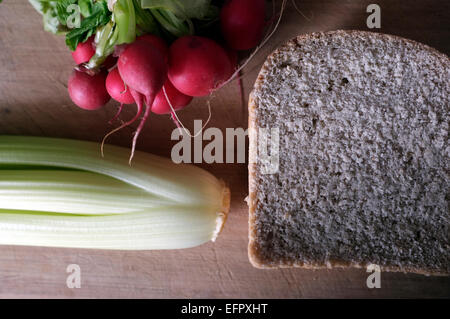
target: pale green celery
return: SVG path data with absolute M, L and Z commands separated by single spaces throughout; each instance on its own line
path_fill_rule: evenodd
M 133 2 L 135 11 L 136 25 L 136 35 L 138 36 L 140 35 L 149 33 L 159 35 L 159 32 L 157 24 L 154 18 L 149 10 L 145 10 L 141 8 L 139 1 L 140 0 L 134 0 Z
M 173 13 L 169 11 L 165 11 L 158 9 L 150 9 L 153 15 L 158 22 L 168 31 L 172 34 L 177 37 L 181 37 L 187 35 L 192 35 L 194 32 L 193 24 L 189 19 L 185 20 L 177 18 Z
M 128 213 L 142 210 L 147 208 L 166 207 L 174 204 L 169 201 L 150 194 L 145 191 L 110 177 L 94 173 L 81 171 L 39 170 L 0 170 L 0 208 L 5 209 L 34 211 L 37 206 L 42 211 L 58 213 L 89 215 L 118 214 Z M 122 199 L 117 202 L 117 198 Z
M 135 10 L 134 5 L 132 0 L 118 0 L 115 4 L 113 10 L 114 21 L 118 30 L 118 36 L 116 44 L 130 43 L 134 42 L 136 35 L 136 23 Z
M 116 43 L 118 36 L 118 29 L 111 20 L 105 25 L 99 28 L 95 35 L 95 43 L 96 47 L 95 54 L 91 58 L 84 66 L 88 69 L 93 69 L 99 67 L 106 60 L 108 56 L 114 52 L 114 47 Z
M 116 249 L 166 249 L 191 247 L 216 238 L 224 224 L 229 207 L 229 191 L 224 184 L 206 171 L 191 165 L 178 165 L 167 159 L 137 151 L 130 167 L 128 163 L 129 149 L 107 145 L 104 158 L 100 157 L 99 144 L 90 142 L 34 137 L 0 136 L 0 244 Z M 24 169 L 28 164 L 31 169 Z
M 194 34 L 194 25 L 191 19 L 198 19 L 208 21 L 214 20 L 218 17 L 219 9 L 215 6 L 211 5 L 211 0 L 141 0 L 140 2 L 142 9 L 149 9 L 155 18 L 161 26 L 173 35 L 177 37 Z
M 193 247 L 214 239 L 217 235 L 217 227 L 218 223 L 216 214 L 207 214 L 203 211 L 195 207 L 174 207 L 169 210 L 165 209 L 139 212 L 122 215 L 90 216 L 64 215 L 45 214 L 45 212 L 37 212 L 33 214 L 22 212 L 0 211 L 0 243 L 6 245 L 20 245 L 83 248 L 137 250 L 166 249 L 177 249 Z

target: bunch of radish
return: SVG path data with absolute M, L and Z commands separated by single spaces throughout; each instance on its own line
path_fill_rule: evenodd
M 175 121 L 174 112 L 187 106 L 194 97 L 208 96 L 234 75 L 237 65 L 237 55 L 235 51 L 252 49 L 260 43 L 265 26 L 265 0 L 229 0 L 224 3 L 220 12 L 220 26 L 221 34 L 214 39 L 195 35 L 188 35 L 177 38 L 170 45 L 162 38 L 152 34 L 140 35 L 135 41 L 115 50 L 118 57 L 108 57 L 102 67 L 93 72 L 85 72 L 80 66 L 74 70 L 68 82 L 68 89 L 70 97 L 75 104 L 84 110 L 97 110 L 106 104 L 111 98 L 120 103 L 122 109 L 123 105 L 137 104 L 137 111 L 134 117 L 117 128 L 112 133 L 140 119 L 133 141 L 133 154 L 137 138 L 150 114 L 171 114 Z M 95 43 L 92 37 L 83 43 L 79 43 L 72 55 L 75 62 L 80 65 L 88 61 L 95 53 Z

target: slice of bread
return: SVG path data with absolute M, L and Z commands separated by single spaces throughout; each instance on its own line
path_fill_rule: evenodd
M 381 270 L 413 272 L 427 274 L 450 274 L 449 196 L 450 150 L 448 134 L 450 119 L 450 62 L 447 56 L 423 44 L 389 35 L 358 31 L 333 31 L 299 36 L 276 50 L 264 63 L 250 96 L 249 109 L 249 137 L 250 141 L 249 162 L 249 255 L 251 263 L 258 268 L 293 267 L 316 268 L 339 266 L 365 267 L 370 264 L 380 265 Z M 274 173 L 262 169 L 267 160 L 260 161 L 258 145 L 260 128 L 279 128 L 278 171 Z M 276 148 L 269 149 L 272 155 L 277 155 Z

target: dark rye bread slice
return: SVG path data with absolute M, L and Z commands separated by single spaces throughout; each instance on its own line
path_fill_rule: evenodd
M 249 257 L 252 264 L 259 268 L 293 267 L 316 268 L 340 266 L 364 267 L 372 263 L 380 265 L 382 270 L 411 272 L 427 274 L 450 274 L 449 213 L 449 159 L 450 147 L 448 142 L 450 78 L 450 62 L 447 56 L 423 44 L 390 35 L 358 31 L 335 31 L 302 35 L 282 46 L 269 56 L 262 68 L 250 97 L 249 112 L 250 163 L 249 168 Z M 274 174 L 263 174 L 257 152 L 257 137 L 254 128 L 271 128 L 278 127 L 280 131 L 279 172 Z

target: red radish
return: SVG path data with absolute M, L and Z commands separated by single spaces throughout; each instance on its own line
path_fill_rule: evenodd
M 172 111 L 164 93 L 164 89 L 170 102 L 175 111 L 179 110 L 186 106 L 191 102 L 193 98 L 182 93 L 175 88 L 169 80 L 167 80 L 164 85 L 162 90 L 158 93 L 154 101 L 151 109 L 153 113 L 160 114 L 171 114 Z
M 127 46 L 120 55 L 118 62 L 118 68 L 120 75 L 129 89 L 137 105 L 137 112 L 133 119 L 123 124 L 109 133 L 104 137 L 102 145 L 108 136 L 121 129 L 133 123 L 137 120 L 142 113 L 143 109 L 144 99 L 147 107 L 136 131 L 133 138 L 132 150 L 130 158 L 130 164 L 133 157 L 137 139 L 142 129 L 150 114 L 152 104 L 157 94 L 161 89 L 165 82 L 167 77 L 167 65 L 161 52 L 153 46 L 143 41 L 135 41 Z
M 134 103 L 134 99 L 130 92 L 129 88 L 126 88 L 124 82 L 121 77 L 117 68 L 113 68 L 109 73 L 106 79 L 106 88 L 110 96 L 115 100 L 120 103 L 126 104 L 130 104 Z
M 68 81 L 68 89 L 70 97 L 75 104 L 81 108 L 88 110 L 94 110 L 98 109 L 107 103 L 111 99 L 106 89 L 105 85 L 107 73 L 104 70 L 92 76 L 80 71 L 74 70 Z
M 157 49 L 162 53 L 166 60 L 168 59 L 168 55 L 169 49 L 165 41 L 161 38 L 155 35 L 151 34 L 146 34 L 137 38 L 136 41 L 143 41 L 148 43 Z
M 176 40 L 171 46 L 169 50 L 169 67 L 168 76 L 173 85 L 181 92 L 190 96 L 206 96 L 227 79 L 231 65 L 230 61 L 224 49 L 214 41 L 210 39 L 198 36 L 185 36 Z
M 220 13 L 221 29 L 224 37 L 230 46 L 232 48 L 238 50 L 248 50 L 258 45 L 262 38 L 265 24 L 265 0 L 228 0 L 223 6 Z
M 76 50 L 72 52 L 72 56 L 76 64 L 80 64 L 83 63 L 88 62 L 95 53 L 94 42 L 94 35 L 89 38 L 85 42 L 77 44 Z
M 155 48 L 151 45 L 141 41 L 137 41 L 127 46 L 120 56 L 118 62 L 118 69 L 122 78 L 127 85 L 146 97 L 146 102 L 150 107 L 156 95 L 162 87 L 167 77 L 167 64 L 165 63 L 163 55 Z

